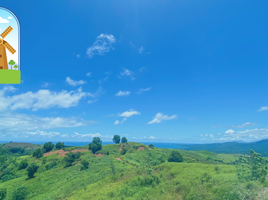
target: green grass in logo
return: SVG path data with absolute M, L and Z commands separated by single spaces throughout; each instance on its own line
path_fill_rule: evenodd
M 17 70 L 0 70 L 0 84 L 20 84 L 21 82 L 21 71 Z

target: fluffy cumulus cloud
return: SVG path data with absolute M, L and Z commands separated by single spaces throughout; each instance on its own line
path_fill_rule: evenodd
M 225 134 L 233 134 L 235 131 L 231 129 L 230 129 L 226 131 Z
M 149 88 L 141 89 L 136 93 L 140 94 L 144 92 L 148 91 L 152 89 L 150 86 Z
M 0 18 L 0 23 L 9 23 L 9 21 L 8 20 L 1 17 Z
M 119 119 L 118 121 L 117 119 L 114 123 L 116 125 L 121 124 L 127 120 L 127 118 L 123 118 L 120 123 Z
M 168 116 L 163 114 L 159 112 L 160 113 L 157 113 L 152 121 L 148 122 L 148 124 L 159 123 L 165 120 L 167 120 L 176 119 L 177 117 L 177 115 L 176 114 L 171 116 Z
M 31 137 L 29 138 L 52 138 L 57 137 L 66 138 L 70 136 L 67 134 L 61 134 L 58 132 L 49 132 L 37 130 L 38 131 L 30 132 L 24 132 L 22 136 L 27 138 Z
M 113 123 L 116 125 L 120 124 L 119 120 L 117 120 Z
M 127 96 L 131 93 L 128 91 L 121 91 L 121 90 L 116 94 L 114 95 L 117 96 Z
M 108 52 L 109 52 L 111 48 L 112 50 L 112 46 L 116 41 L 115 37 L 111 34 L 103 34 L 103 33 L 99 35 L 93 45 L 87 49 L 87 55 L 90 59 L 91 58 L 95 55 L 103 55 Z
M 131 109 L 128 111 L 126 111 L 120 114 L 119 115 L 119 116 L 124 117 L 130 117 L 134 115 L 140 115 L 140 112 L 133 110 L 135 109 Z
M 268 110 L 268 106 L 263 106 L 265 107 L 261 107 L 259 110 L 259 111 L 263 111 Z
M 122 71 L 118 77 L 120 78 L 124 76 L 128 76 L 129 77 L 133 80 L 135 80 L 134 73 L 131 71 L 125 68 L 123 68 L 123 73 Z
M 48 109 L 53 107 L 66 108 L 73 107 L 77 106 L 80 100 L 88 96 L 92 97 L 97 96 L 100 92 L 101 88 L 94 94 L 83 92 L 81 88 L 77 89 L 76 91 L 72 91 L 68 92 L 65 89 L 60 92 L 54 92 L 46 89 L 35 92 L 30 91 L 21 94 L 10 96 L 6 95 L 9 91 L 11 93 L 16 91 L 15 87 L 9 86 L 5 86 L 0 92 L 0 112 L 10 109 L 10 110 L 25 109 L 31 109 L 34 111 L 41 109 Z
M 247 123 L 241 124 L 243 125 L 232 126 L 232 128 L 244 128 L 249 126 L 253 126 L 257 124 L 255 123 L 245 122 Z
M 149 139 L 156 139 L 156 137 L 152 136 L 150 136 Z
M 66 81 L 69 85 L 74 86 L 82 85 L 86 83 L 87 82 L 83 80 L 75 81 L 70 78 L 71 77 L 66 77 Z
M 86 76 L 91 77 L 91 73 L 89 71 L 86 75 Z
M 42 130 L 56 128 L 66 128 L 75 127 L 88 126 L 98 122 L 90 121 L 86 121 L 82 119 L 74 117 L 67 118 L 61 117 L 40 117 L 32 115 L 21 114 L 15 113 L 6 112 L 4 113 L 0 113 L 0 134 L 10 134 L 13 136 L 19 136 L 23 133 L 27 133 L 28 135 L 31 131 L 32 135 L 36 135 L 38 133 L 34 134 L 33 133 L 37 132 L 42 133 L 38 130 Z

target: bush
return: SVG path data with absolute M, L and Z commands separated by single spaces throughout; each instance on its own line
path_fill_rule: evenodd
M 118 135 L 114 135 L 113 140 L 113 142 L 117 144 L 120 143 L 120 136 Z
M 107 155 L 109 155 L 109 151 L 107 151 Z
M 127 143 L 127 141 L 126 137 L 123 137 L 121 140 L 122 143 Z
M 64 147 L 64 143 L 62 142 L 63 143 L 59 142 L 57 143 L 56 144 L 56 148 L 57 150 L 65 148 Z
M 71 152 L 67 154 L 66 155 L 64 158 L 64 160 L 66 163 L 65 167 L 68 167 L 72 166 L 72 165 L 75 160 L 80 158 L 81 154 L 80 152 L 75 153 Z
M 221 172 L 221 168 L 219 166 L 215 166 L 214 171 L 215 169 L 216 173 L 220 173 Z
M 124 147 L 121 152 L 121 155 L 125 155 L 127 151 L 126 147 L 125 149 Z
M 149 144 L 149 148 L 152 148 L 150 149 L 154 148 L 154 145 L 153 144 Z
M 28 193 L 27 189 L 24 187 L 20 187 L 18 188 L 13 192 L 12 196 L 12 200 L 24 200 L 26 197 Z
M 38 149 L 33 152 L 33 157 L 35 157 L 39 158 L 43 156 L 43 150 L 42 149 Z
M 43 148 L 45 152 L 47 152 L 51 151 L 54 147 L 55 146 L 52 142 L 48 142 L 44 144 Z
M 46 164 L 47 158 L 45 157 L 42 161 L 42 165 Z
M 1 188 L 0 191 L 0 200 L 1 200 L 5 199 L 7 193 L 6 188 Z
M 46 170 L 50 170 L 56 166 L 57 166 L 57 162 L 55 161 L 54 161 L 50 163 L 45 166 L 46 168 Z
M 88 162 L 84 160 L 81 161 L 81 162 L 83 166 L 81 169 L 81 170 L 86 169 L 88 169 L 89 162 Z
M 19 165 L 19 170 L 24 169 L 28 167 L 28 163 L 27 160 L 22 160 Z
M 12 174 L 7 174 L 3 176 L 2 176 L 1 180 L 3 181 L 1 182 L 5 182 L 16 178 L 17 177 Z
M 31 164 L 27 169 L 28 175 L 29 178 L 33 178 L 35 173 L 36 173 L 39 167 L 37 164 L 37 163 L 34 162 L 32 163 Z
M 172 150 L 172 152 L 169 158 L 168 157 L 168 162 L 182 162 L 183 160 L 183 158 L 179 152 L 174 150 L 173 152 Z

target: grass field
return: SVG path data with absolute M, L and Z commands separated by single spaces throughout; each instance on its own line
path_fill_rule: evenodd
M 0 70 L 0 84 L 20 84 L 21 82 L 21 71 L 17 70 Z
M 119 144 L 114 144 L 104 145 L 102 149 L 96 153 L 103 155 L 99 157 L 93 155 L 91 151 L 83 151 L 81 157 L 75 161 L 71 167 L 64 168 L 65 163 L 63 157 L 53 154 L 46 157 L 35 158 L 30 155 L 18 157 L 8 168 L 13 168 L 16 178 L 1 183 L 0 188 L 7 187 L 7 195 L 6 199 L 11 200 L 13 191 L 19 187 L 26 187 L 28 191 L 26 199 L 39 200 L 75 200 L 94 199 L 98 200 L 115 199 L 126 199 L 140 200 L 144 199 L 157 200 L 169 199 L 198 200 L 211 199 L 215 200 L 228 199 L 242 199 L 246 196 L 257 197 L 260 193 L 266 189 L 266 184 L 262 184 L 258 182 L 251 182 L 250 188 L 247 183 L 239 183 L 235 170 L 235 166 L 230 164 L 242 155 L 217 154 L 206 151 L 192 151 L 178 150 L 184 158 L 182 163 L 167 162 L 168 157 L 173 150 L 156 148 L 151 149 L 147 146 L 139 143 L 128 142 L 124 147 Z M 17 166 L 23 159 L 27 159 L 28 163 L 35 162 L 40 166 L 34 178 L 28 179 L 26 169 L 17 170 Z M 81 160 L 89 161 L 89 169 L 81 170 L 82 165 Z M 53 162 L 57 162 L 56 166 L 49 170 L 44 166 Z M 64 150 L 83 149 L 88 148 L 85 146 L 83 147 L 69 147 Z M 126 148 L 127 152 L 122 156 L 122 148 Z M 217 165 L 220 171 L 214 170 Z

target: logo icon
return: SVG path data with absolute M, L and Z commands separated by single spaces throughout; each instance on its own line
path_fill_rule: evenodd
M 20 28 L 19 22 L 16 16 L 13 12 L 6 8 L 2 7 L 0 7 L 0 84 L 20 84 L 21 82 L 20 59 L 19 44 L 20 40 L 19 36 L 20 36 L 19 28 Z

